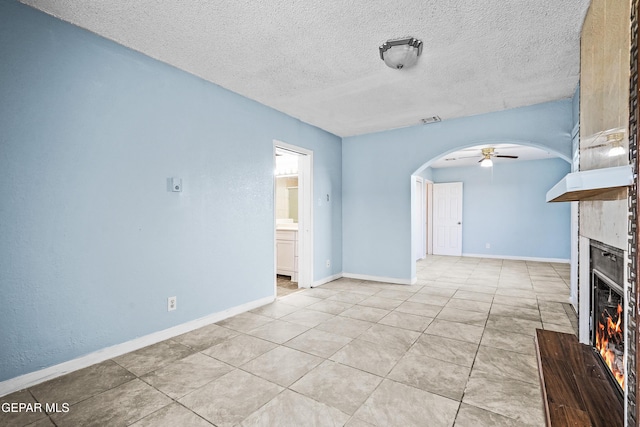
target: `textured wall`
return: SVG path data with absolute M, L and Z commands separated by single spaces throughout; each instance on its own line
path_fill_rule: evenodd
M 274 226 L 273 138 L 314 150 L 314 188 L 317 194 L 331 194 L 331 203 L 315 203 L 315 280 L 341 272 L 341 140 L 337 137 L 47 15 L 11 1 L 0 2 L 0 182 L 0 288 L 4 303 L 0 315 L 0 381 L 273 294 L 274 272 Z M 167 178 L 181 177 L 184 189 L 180 194 L 168 191 Z M 178 310 L 167 313 L 167 296 L 178 297 Z M 325 268 L 324 259 L 332 259 L 332 269 Z
M 570 259 L 570 203 L 546 203 L 546 192 L 570 171 L 570 163 L 560 159 L 538 160 L 495 164 L 493 168 L 469 167 L 441 168 L 433 169 L 433 182 L 463 182 L 463 225 L 462 250 L 463 254 L 547 258 L 554 258 L 566 260 Z M 486 242 L 491 244 L 489 249 L 485 248 Z

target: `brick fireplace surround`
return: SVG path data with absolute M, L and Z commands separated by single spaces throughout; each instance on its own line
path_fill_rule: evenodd
M 629 232 L 630 236 L 628 250 L 629 255 L 628 278 L 630 283 L 628 301 L 629 308 L 627 330 L 628 345 L 627 350 L 627 426 L 638 426 L 639 418 L 637 408 L 637 397 L 640 393 L 637 377 L 640 360 L 637 356 L 637 349 L 640 345 L 640 335 L 637 330 L 639 315 L 637 304 L 640 290 L 638 279 L 640 271 L 639 249 L 640 241 L 638 237 L 638 217 L 640 217 L 640 208 L 637 199 L 639 181 L 638 174 L 638 164 L 640 164 L 640 153 L 638 149 L 638 123 L 639 115 L 638 92 L 638 72 L 639 68 L 638 45 L 638 26 L 639 0 L 633 0 L 631 10 L 630 78 L 629 105 L 629 159 L 634 171 L 634 184 L 630 187 L 628 199 L 629 205 Z
M 640 360 L 637 356 L 637 350 L 640 346 L 640 337 L 637 327 L 640 316 L 638 305 L 638 295 L 640 291 L 640 284 L 638 280 L 640 273 L 640 240 L 638 236 L 638 219 L 640 215 L 640 207 L 637 198 L 640 181 L 638 175 L 638 164 L 640 164 L 640 153 L 638 149 L 639 131 L 638 122 L 639 118 L 638 89 L 638 73 L 639 69 L 638 42 L 639 34 L 638 21 L 640 0 L 633 0 L 631 7 L 630 38 L 630 69 L 629 92 L 629 160 L 634 172 L 634 183 L 629 189 L 628 197 L 629 213 L 629 234 L 628 255 L 629 261 L 627 275 L 629 283 L 628 304 L 627 341 L 627 370 L 626 374 L 627 388 L 627 426 L 640 426 L 640 418 L 638 413 L 637 398 L 640 394 L 640 384 L 637 380 L 637 376 L 640 366 Z

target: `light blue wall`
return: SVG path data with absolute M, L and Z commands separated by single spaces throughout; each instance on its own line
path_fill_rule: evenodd
M 568 160 L 571 154 L 572 103 L 570 99 L 493 113 L 449 120 L 423 126 L 417 126 L 365 135 L 344 138 L 342 150 L 343 172 L 343 266 L 346 273 L 396 278 L 405 281 L 415 277 L 415 263 L 411 261 L 411 174 L 426 166 L 431 161 L 458 149 L 486 143 L 514 143 L 541 147 L 556 153 Z
M 580 85 L 578 84 L 574 92 L 574 94 L 572 98 L 572 120 L 573 126 L 574 126 L 579 123 L 580 119 Z
M 341 139 L 200 79 L 12 1 L 0 0 L 0 209 L 0 287 L 4 303 L 0 315 L 0 380 L 4 380 L 244 303 L 273 295 L 274 265 L 273 138 L 314 150 L 314 226 L 315 280 L 342 272 L 341 179 Z M 184 192 L 168 192 L 167 178 L 182 177 Z M 167 313 L 167 297 L 176 295 L 178 311 Z M 324 259 L 332 259 L 332 269 L 325 268 Z M 317 197 L 330 193 L 331 203 Z
M 570 203 L 545 203 L 546 192 L 570 171 L 570 164 L 560 159 L 548 159 L 546 160 L 524 161 L 508 163 L 495 163 L 493 168 L 467 167 L 443 168 L 433 169 L 433 178 L 436 183 L 447 182 L 463 182 L 463 225 L 462 248 L 463 254 L 519 257 L 552 258 L 568 260 L 570 256 Z M 490 243 L 490 248 L 486 249 L 486 243 Z
M 418 173 L 418 176 L 420 176 L 425 179 L 431 181 L 433 181 L 433 170 L 431 167 L 427 167 Z

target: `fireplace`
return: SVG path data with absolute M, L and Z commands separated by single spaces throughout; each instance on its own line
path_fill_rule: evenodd
M 591 343 L 600 359 L 607 367 L 606 371 L 610 373 L 612 382 L 616 384 L 621 397 L 624 393 L 625 381 L 625 361 L 624 357 L 625 347 L 624 294 L 624 258 L 623 251 L 596 241 L 592 241 L 590 251 L 591 287 L 592 291 L 591 324 Z

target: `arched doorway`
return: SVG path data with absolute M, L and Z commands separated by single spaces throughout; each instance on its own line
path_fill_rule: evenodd
M 571 214 L 563 212 L 554 218 L 552 211 L 571 209 L 567 204 L 560 208 L 546 205 L 543 194 L 570 170 L 569 159 L 561 154 L 528 142 L 518 141 L 471 142 L 461 147 L 454 148 L 426 162 L 411 175 L 412 189 L 411 205 L 412 219 L 412 248 L 418 248 L 420 239 L 425 238 L 425 230 L 414 224 L 421 224 L 415 219 L 422 209 L 426 218 L 426 224 L 434 223 L 433 206 L 438 206 L 438 201 L 433 199 L 431 204 L 424 203 L 434 194 L 415 195 L 415 181 L 432 182 L 437 189 L 438 184 L 462 181 L 472 184 L 461 197 L 469 201 L 463 214 L 464 220 L 460 222 L 460 232 L 463 238 L 461 255 L 494 258 L 567 260 L 571 257 L 560 251 L 541 251 L 516 249 L 517 245 L 526 246 L 526 228 L 543 226 L 529 218 L 525 209 L 532 205 L 533 213 L 540 212 L 551 217 L 552 225 L 561 236 L 560 244 L 568 247 L 571 241 L 578 241 L 570 237 Z M 487 156 L 494 163 L 491 167 L 484 167 L 480 165 Z M 438 225 L 434 224 L 434 231 L 426 235 L 427 241 L 437 235 Z M 549 239 L 550 231 L 543 231 L 540 240 Z M 481 150 L 492 147 L 491 155 L 487 155 Z M 415 264 L 411 270 L 415 278 Z M 519 165 L 526 166 L 521 171 Z

